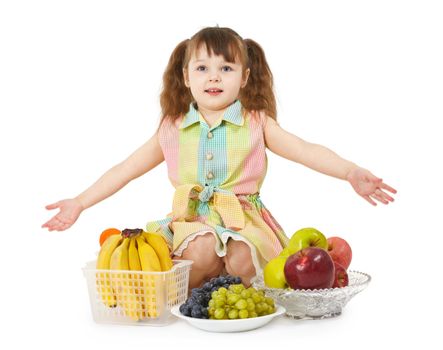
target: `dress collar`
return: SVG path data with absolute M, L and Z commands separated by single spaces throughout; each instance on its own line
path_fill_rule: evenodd
M 223 116 L 222 120 L 224 120 L 239 126 L 243 126 L 244 120 L 242 113 L 242 106 L 240 101 L 237 100 L 229 106 L 226 110 Z M 187 127 L 199 121 L 200 119 L 200 113 L 191 102 L 189 110 L 186 115 L 182 123 L 178 129 L 182 129 Z

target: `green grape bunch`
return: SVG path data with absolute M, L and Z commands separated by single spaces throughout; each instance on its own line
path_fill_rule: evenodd
M 264 291 L 256 289 L 252 287 L 247 288 L 242 284 L 231 284 L 228 288 L 222 287 L 211 293 L 211 298 L 208 304 L 208 311 L 209 319 L 242 319 L 258 317 L 274 313 L 276 310 L 273 298 L 265 296 Z

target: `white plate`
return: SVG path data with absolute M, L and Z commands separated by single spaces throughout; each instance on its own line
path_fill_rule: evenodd
M 179 305 L 174 306 L 171 310 L 171 313 L 175 316 L 184 320 L 194 327 L 207 331 L 214 332 L 238 332 L 252 330 L 263 326 L 270 322 L 274 318 L 279 316 L 285 313 L 285 308 L 276 304 L 276 311 L 273 313 L 268 315 L 244 319 L 225 320 L 205 319 L 201 319 L 184 316 L 179 310 Z

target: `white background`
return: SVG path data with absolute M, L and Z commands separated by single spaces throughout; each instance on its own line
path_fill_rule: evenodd
M 0 118 L 2 244 L 0 253 L 2 277 L 0 292 L 2 329 L 0 342 L 11 349 L 34 346 L 40 348 L 107 348 L 167 346 L 182 348 L 197 341 L 193 348 L 272 347 L 348 349 L 359 348 L 441 345 L 441 280 L 442 212 L 441 129 L 443 85 L 443 12 L 437 1 L 173 1 L 90 1 L 0 1 Z M 55 213 L 44 210 L 46 204 L 76 195 L 95 181 L 103 172 L 126 157 L 153 134 L 160 116 L 159 96 L 162 75 L 170 53 L 179 42 L 206 26 L 229 26 L 245 38 L 251 38 L 262 44 L 274 74 L 280 126 L 311 142 L 321 143 L 376 174 L 399 191 L 394 204 L 373 207 L 355 194 L 349 184 L 302 167 L 269 152 L 268 174 L 261 191 L 261 198 L 289 235 L 301 227 L 314 226 L 329 236 L 340 235 L 349 241 L 355 254 L 351 268 L 372 274 L 372 284 L 348 304 L 340 318 L 318 321 L 295 321 L 283 317 L 260 329 L 240 334 L 219 334 L 200 331 L 179 320 L 162 328 L 103 325 L 93 323 L 82 266 L 96 256 L 100 231 L 108 227 L 143 227 L 146 222 L 163 218 L 171 209 L 173 188 L 168 180 L 164 163 L 103 202 L 83 213 L 77 224 L 66 232 L 49 232 L 39 227 Z

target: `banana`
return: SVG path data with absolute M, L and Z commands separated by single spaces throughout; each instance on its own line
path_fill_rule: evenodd
M 103 244 L 99 253 L 96 264 L 96 268 L 100 270 L 109 270 L 110 266 L 111 255 L 117 247 L 121 243 L 122 239 L 122 235 L 110 235 Z M 105 305 L 109 307 L 116 307 L 116 297 L 112 289 L 110 278 L 110 274 L 106 272 L 97 272 L 96 276 L 96 280 L 98 291 Z
M 117 303 L 128 317 L 138 322 L 139 318 L 137 314 L 137 298 L 134 290 L 130 286 L 130 277 L 129 273 L 114 273 L 110 281 L 117 299 Z M 116 248 L 111 256 L 110 265 L 110 270 L 129 270 L 129 253 L 128 249 L 130 242 L 130 238 L 125 237 L 121 245 Z
M 136 239 L 138 245 L 138 249 L 141 266 L 143 271 L 148 271 L 161 272 L 161 265 L 158 257 L 154 249 L 139 235 Z
M 162 236 L 156 233 L 144 232 L 142 234 L 148 244 L 152 246 L 156 253 L 160 261 L 161 269 L 163 271 L 168 271 L 172 268 L 173 264 L 172 260 L 170 256 L 170 252 L 166 242 Z
M 138 251 L 136 243 L 136 238 L 131 238 L 128 251 L 129 257 L 129 270 L 138 271 L 133 274 L 129 274 L 130 278 L 130 286 L 133 294 L 136 295 L 136 313 L 138 318 L 144 318 L 147 316 L 144 310 L 143 299 L 143 281 L 140 272 L 142 269 Z
M 143 232 L 142 235 L 145 240 L 153 247 L 160 261 L 162 271 L 170 271 L 173 266 L 173 262 L 170 256 L 170 252 L 166 242 L 163 237 L 159 234 L 151 232 Z M 178 290 L 175 279 L 173 274 L 167 274 L 166 279 L 167 290 L 166 292 L 169 300 L 173 305 L 176 303 L 178 296 Z
M 163 290 L 159 290 L 161 287 L 161 283 L 160 276 L 155 274 L 143 274 L 143 282 L 144 300 L 145 308 L 147 309 L 149 316 L 154 318 L 160 316 L 163 310 L 164 302 Z M 159 259 L 154 249 L 145 241 L 141 235 L 136 237 L 136 238 L 141 266 L 143 272 L 161 272 L 161 267 Z

